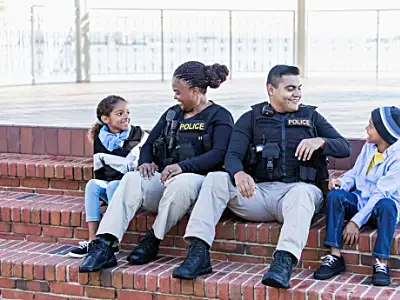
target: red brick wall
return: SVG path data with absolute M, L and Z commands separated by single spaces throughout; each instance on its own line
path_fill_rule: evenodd
M 92 147 L 87 138 L 87 128 L 74 128 L 34 126 L 22 126 L 0 125 L 0 153 L 12 153 L 35 154 L 60 155 L 63 156 L 90 156 L 94 153 Z
M 0 125 L 0 153 L 13 153 L 36 154 L 58 155 L 65 156 L 79 156 L 90 157 L 93 152 L 92 146 L 87 139 L 87 134 L 88 128 L 77 128 L 34 126 L 22 126 Z M 344 159 L 335 159 L 331 158 L 329 166 L 330 169 L 346 170 L 352 167 L 365 141 L 364 139 L 350 139 L 352 146 L 353 152 L 351 157 Z

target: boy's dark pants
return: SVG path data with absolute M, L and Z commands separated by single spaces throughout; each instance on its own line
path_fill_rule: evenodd
M 326 237 L 324 243 L 325 246 L 338 248 L 342 248 L 342 237 L 344 226 L 344 220 L 350 220 L 358 211 L 357 205 L 358 201 L 355 194 L 342 190 L 332 190 L 327 194 L 326 213 Z M 384 259 L 388 259 L 390 255 L 390 249 L 397 221 L 397 210 L 395 202 L 392 200 L 384 198 L 377 202 L 368 223 L 377 228 L 377 238 L 372 255 L 376 257 Z

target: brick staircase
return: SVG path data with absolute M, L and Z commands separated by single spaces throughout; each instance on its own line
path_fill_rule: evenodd
M 400 299 L 400 274 L 399 247 L 400 226 L 396 231 L 391 250 L 392 256 L 391 260 L 393 283 L 389 288 L 378 288 L 370 285 L 371 265 L 373 261 L 371 253 L 376 237 L 376 230 L 367 228 L 362 231 L 358 245 L 345 250 L 344 255 L 348 264 L 348 272 L 327 281 L 317 281 L 312 278 L 313 269 L 319 265 L 320 257 L 327 253 L 322 244 L 325 233 L 324 215 L 318 215 L 314 218 L 307 244 L 298 267 L 294 272 L 289 290 L 268 289 L 260 283 L 262 275 L 266 272 L 279 236 L 281 225 L 277 223 L 255 223 L 247 222 L 227 213 L 218 224 L 215 242 L 212 249 L 213 273 L 192 281 L 177 280 L 171 277 L 172 271 L 182 260 L 186 253 L 182 237 L 187 223 L 187 216 L 171 230 L 161 245 L 159 259 L 151 264 L 140 266 L 132 266 L 124 259 L 156 217 L 152 213 L 140 212 L 130 224 L 122 243 L 122 251 L 118 256 L 119 262 L 117 267 L 90 274 L 79 274 L 78 269 L 81 260 L 65 257 L 72 245 L 87 238 L 87 227 L 84 214 L 83 190 L 87 181 L 92 178 L 92 161 L 89 152 L 83 151 L 68 152 L 64 149 L 59 154 L 60 145 L 51 148 L 53 153 L 46 152 L 46 146 L 38 146 L 35 140 L 26 141 L 22 139 L 17 142 L 7 143 L 0 156 L 0 286 L 2 299 L 156 299 L 160 300 L 197 299 L 363 299 Z M 346 170 L 352 165 L 363 141 L 353 141 L 353 157 L 345 160 L 330 160 L 331 170 Z M 61 128 L 54 136 L 65 137 L 66 133 L 61 133 Z M 21 137 L 24 128 L 18 128 Z M 45 150 L 36 152 L 35 148 Z

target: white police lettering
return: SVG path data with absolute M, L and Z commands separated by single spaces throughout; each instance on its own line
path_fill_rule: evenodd
M 292 119 L 288 119 L 287 121 L 287 125 L 290 126 L 308 126 L 309 128 L 311 121 L 310 123 L 310 119 L 302 119 L 294 118 Z

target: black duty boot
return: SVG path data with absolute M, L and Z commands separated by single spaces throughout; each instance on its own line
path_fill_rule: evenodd
M 278 288 L 283 288 L 288 289 L 290 286 L 290 280 L 292 269 L 293 264 L 296 262 L 296 258 L 290 253 L 286 251 L 276 251 L 273 261 L 268 272 L 263 276 L 262 283 L 265 285 Z
M 155 237 L 153 230 L 147 230 L 146 234 L 137 247 L 128 255 L 127 260 L 129 262 L 136 265 L 140 265 L 148 263 L 156 259 L 159 249 L 160 240 Z
M 185 279 L 190 280 L 202 275 L 208 274 L 212 272 L 212 268 L 210 259 L 209 246 L 203 241 L 199 239 L 194 238 L 192 242 L 190 243 L 187 256 L 180 266 L 174 270 L 172 275 L 174 278 Z
M 116 266 L 117 262 L 116 258 L 114 254 L 113 245 L 114 241 L 106 240 L 104 237 L 100 236 L 94 240 L 90 243 L 89 248 L 88 254 L 82 263 L 79 267 L 79 272 L 83 273 L 99 271 L 99 270 Z

